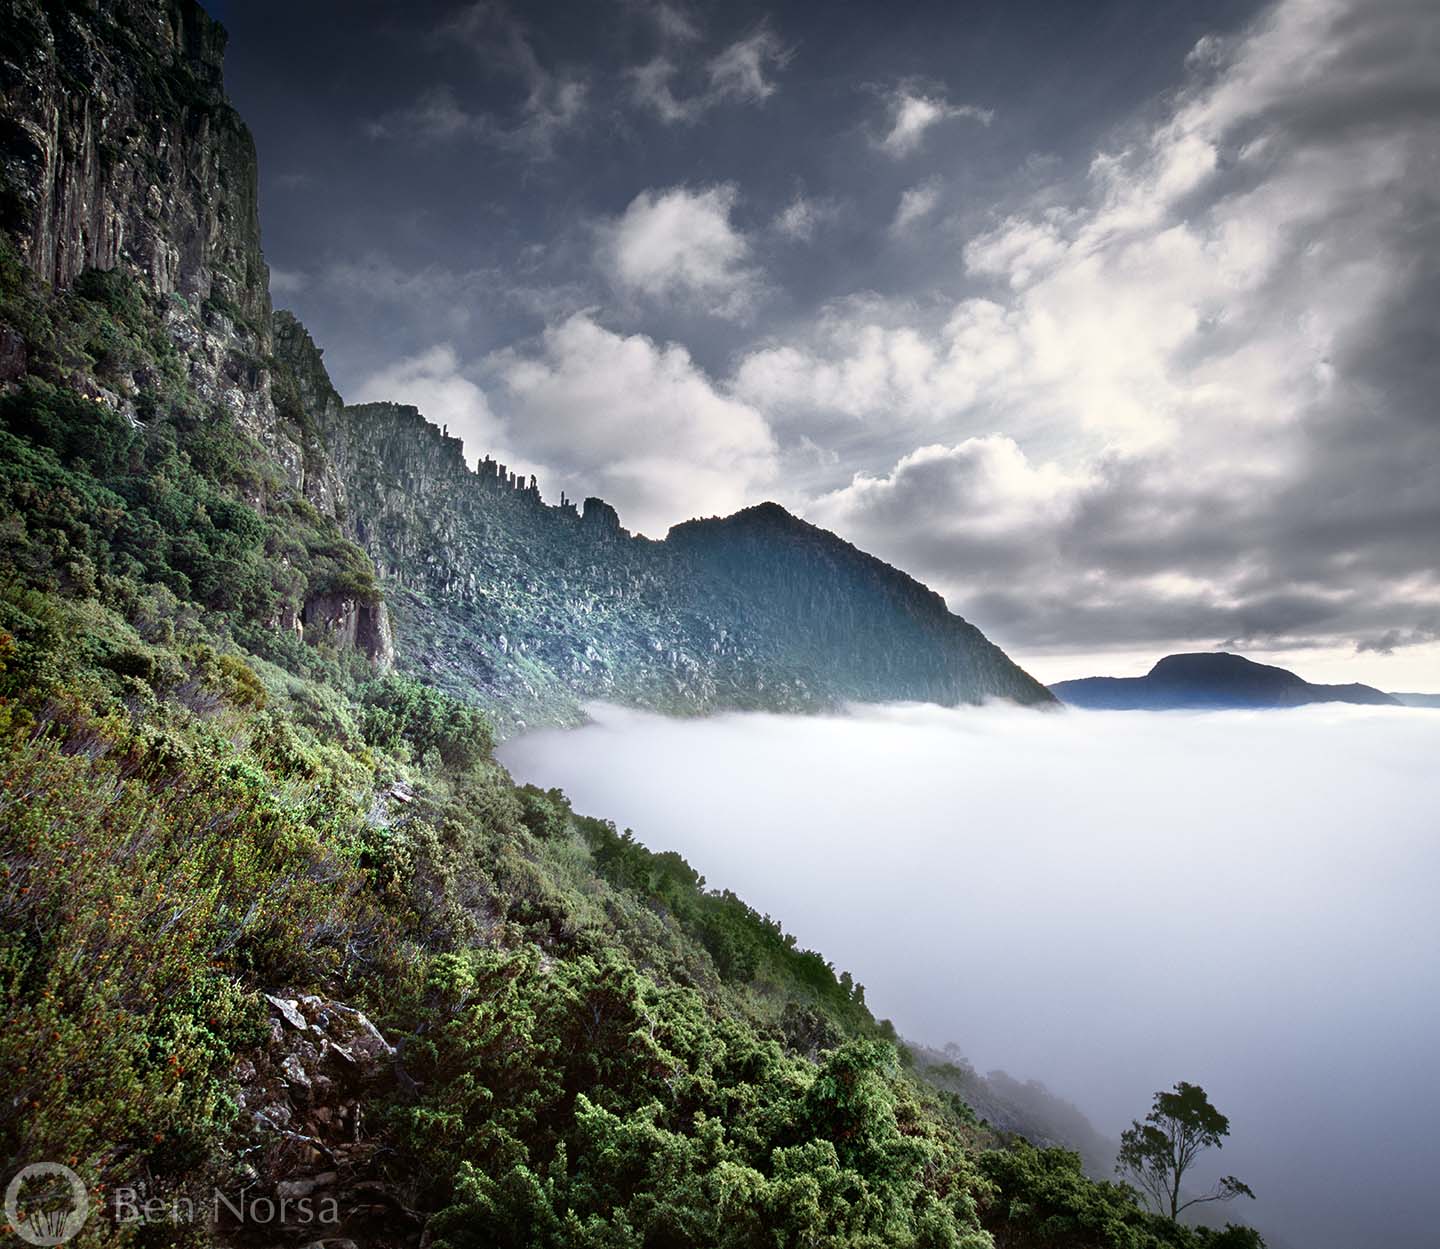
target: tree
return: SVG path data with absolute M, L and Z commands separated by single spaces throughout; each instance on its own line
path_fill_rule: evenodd
M 1254 1197 L 1252 1189 L 1232 1175 L 1221 1178 L 1210 1193 L 1181 1200 L 1182 1181 L 1199 1155 L 1208 1148 L 1222 1148 L 1222 1138 L 1229 1134 L 1229 1119 L 1214 1108 L 1202 1087 L 1180 1081 L 1171 1092 L 1157 1092 L 1151 1110 L 1144 1122 L 1136 1121 L 1122 1134 L 1116 1172 L 1133 1177 L 1157 1210 L 1175 1220 L 1182 1211 L 1193 1205 L 1213 1201 L 1227 1202 L 1239 1196 Z

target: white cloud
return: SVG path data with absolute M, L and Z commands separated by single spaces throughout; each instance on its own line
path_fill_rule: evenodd
M 912 227 L 931 215 L 940 202 L 941 190 L 938 182 L 933 180 L 907 189 L 902 192 L 890 230 L 892 234 L 899 235 L 905 233 Z
M 750 263 L 751 246 L 730 219 L 738 194 L 732 185 L 722 185 L 695 191 L 682 187 L 640 192 L 619 219 L 602 229 L 601 260 L 620 289 L 658 300 L 679 301 L 716 317 L 744 319 L 761 290 L 760 273 Z
M 667 124 L 692 124 L 718 105 L 726 103 L 762 104 L 779 90 L 774 75 L 788 64 L 793 54 L 767 26 L 746 37 L 732 43 L 691 72 L 704 78 L 704 86 L 687 92 L 676 89 L 675 82 L 686 74 L 692 53 L 685 47 L 698 39 L 698 31 L 688 23 L 677 30 L 670 21 L 660 21 L 664 42 L 661 51 L 648 61 L 627 70 L 632 100 Z
M 1006 639 L 1035 643 L 1237 638 L 1294 645 L 1422 634 L 1440 594 L 1434 563 L 1440 454 L 1425 361 L 1413 349 L 1433 324 L 1435 219 L 1415 181 L 1440 161 L 1433 105 L 1437 42 L 1415 37 L 1423 6 L 1285 0 L 1233 42 L 1206 41 L 1160 119 L 1099 152 L 1080 183 L 1055 187 L 971 239 L 960 257 L 970 290 L 947 307 L 892 299 L 838 303 L 812 332 L 747 352 L 731 379 L 736 393 L 797 430 L 865 427 L 881 476 L 862 475 L 816 508 L 855 539 L 957 594 Z M 913 108 L 895 134 L 901 147 L 926 132 L 934 113 Z M 1056 520 L 1025 487 L 1039 480 L 1067 505 Z M 1004 429 L 1027 472 L 987 439 Z M 1008 542 L 970 507 L 986 497 Z M 997 482 L 1029 505 L 1002 507 Z
M 862 515 L 868 528 L 892 519 L 907 527 L 922 497 L 927 503 L 937 542 L 995 537 L 1045 527 L 1056 532 L 1071 521 L 1075 508 L 1095 479 L 1052 463 L 1033 465 L 1013 440 L 998 434 L 949 445 L 931 444 L 907 454 L 884 476 L 857 474 L 848 486 L 818 498 L 806 514 L 828 526 L 852 527 L 851 522 Z
M 849 420 L 883 420 L 903 430 L 907 426 L 929 428 L 967 412 L 1020 362 L 1019 348 L 1006 327 L 1006 310 L 993 300 L 971 299 L 955 305 L 947 321 L 935 328 L 908 325 L 880 305 L 843 306 L 823 322 L 811 345 L 780 344 L 751 351 L 742 358 L 732 381 L 736 393 L 781 418 L 824 425 L 841 416 Z
M 771 30 L 763 28 L 746 38 L 734 42 L 711 60 L 707 68 L 712 91 L 718 99 L 733 99 L 750 102 L 762 102 L 776 92 L 777 86 L 767 72 L 772 67 L 780 70 L 788 63 L 791 54 Z
M 521 466 L 513 455 L 507 455 L 507 437 L 503 422 L 495 415 L 482 388 L 463 374 L 460 360 L 452 345 L 442 344 L 393 364 L 368 376 L 349 399 L 351 403 L 396 402 L 417 407 L 433 424 L 447 428 L 450 434 L 464 441 L 466 459 L 472 466 L 484 454 L 497 454 L 519 470 Z
M 878 146 L 890 156 L 898 158 L 909 155 L 918 149 L 927 133 L 935 126 L 948 120 L 966 117 L 987 126 L 993 119 L 993 112 L 971 105 L 952 105 L 940 92 L 929 92 L 913 84 L 902 84 L 887 95 L 887 105 L 890 115 L 889 129 L 878 141 Z
M 835 218 L 838 212 L 838 206 L 831 200 L 809 197 L 798 192 L 773 221 L 772 229 L 781 235 L 798 242 L 807 242 L 812 240 L 821 226 Z
M 535 474 L 546 499 L 599 495 L 615 506 L 627 528 L 661 538 L 671 524 L 700 515 L 731 512 L 755 500 L 776 476 L 777 448 L 765 419 L 754 407 L 719 390 L 681 345 L 610 332 L 584 312 L 549 326 L 532 349 L 499 351 L 477 366 L 467 366 L 451 345 L 442 344 L 376 372 L 362 381 L 350 401 L 407 403 L 463 441 L 467 464 L 489 454 L 524 476 Z M 477 375 L 493 379 L 488 392 L 474 380 Z
M 679 98 L 672 84 L 680 70 L 678 64 L 663 53 L 640 65 L 631 67 L 627 72 L 631 85 L 632 98 L 637 104 L 654 112 L 659 119 L 668 125 L 695 120 L 700 111 L 694 100 Z
M 508 393 L 512 429 L 524 452 L 547 465 L 546 492 L 565 488 L 573 495 L 599 494 L 617 506 L 625 526 L 660 537 L 671 524 L 698 515 L 730 512 L 750 502 L 775 477 L 776 446 L 764 418 L 753 406 L 719 391 L 679 344 L 660 344 L 643 335 L 622 336 L 600 326 L 587 314 L 578 314 L 546 330 L 536 353 L 503 352 L 491 362 Z

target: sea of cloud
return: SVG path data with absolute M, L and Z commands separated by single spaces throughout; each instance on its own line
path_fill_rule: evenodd
M 1260 1199 L 1244 1213 L 1281 1245 L 1328 1249 L 1383 1243 L 1399 1249 L 1433 1243 L 1424 1194 L 1434 1182 L 1440 1081 L 1434 1046 L 1440 1017 L 1440 838 L 1435 761 L 1440 755 L 1440 712 L 1327 706 L 1275 713 L 1048 713 L 1003 708 L 871 707 L 822 718 L 744 714 L 683 721 L 598 705 L 587 728 L 529 734 L 504 745 L 502 757 L 518 778 L 563 787 L 579 809 L 630 827 L 651 848 L 679 850 L 714 886 L 731 888 L 865 984 L 872 1008 L 917 1042 L 956 1042 L 976 1066 L 1041 1080 L 1079 1106 L 1111 1137 L 1146 1109 L 1153 1092 L 1182 1079 L 1203 1084 L 1232 1122 L 1232 1139 L 1213 1167 L 1249 1180 Z

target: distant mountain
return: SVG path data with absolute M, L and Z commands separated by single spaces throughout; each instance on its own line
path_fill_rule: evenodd
M 1060 682 L 1048 687 L 1064 704 L 1091 709 L 1131 709 L 1152 710 L 1214 708 L 1284 708 L 1316 703 L 1335 702 L 1369 705 L 1401 705 L 1401 699 L 1363 684 L 1329 685 L 1312 684 L 1284 668 L 1256 663 L 1241 656 L 1220 652 L 1174 654 L 1158 661 L 1146 676 L 1135 678 L 1093 677 Z
M 1433 694 L 1409 692 L 1390 692 L 1390 698 L 1405 706 L 1434 709 L 1440 709 L 1440 694 Z

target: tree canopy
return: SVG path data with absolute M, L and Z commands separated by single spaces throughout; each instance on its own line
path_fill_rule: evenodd
M 1222 1141 L 1229 1133 L 1229 1119 L 1215 1108 L 1202 1087 L 1181 1081 L 1169 1092 L 1156 1092 L 1152 1108 L 1143 1123 L 1137 1120 L 1123 1133 L 1116 1171 L 1133 1179 L 1158 1212 L 1176 1220 L 1182 1211 L 1194 1205 L 1215 1201 L 1228 1202 L 1241 1195 L 1254 1198 L 1253 1190 L 1234 1176 L 1223 1176 L 1208 1193 L 1185 1198 L 1181 1189 L 1185 1177 L 1204 1150 L 1223 1147 Z

